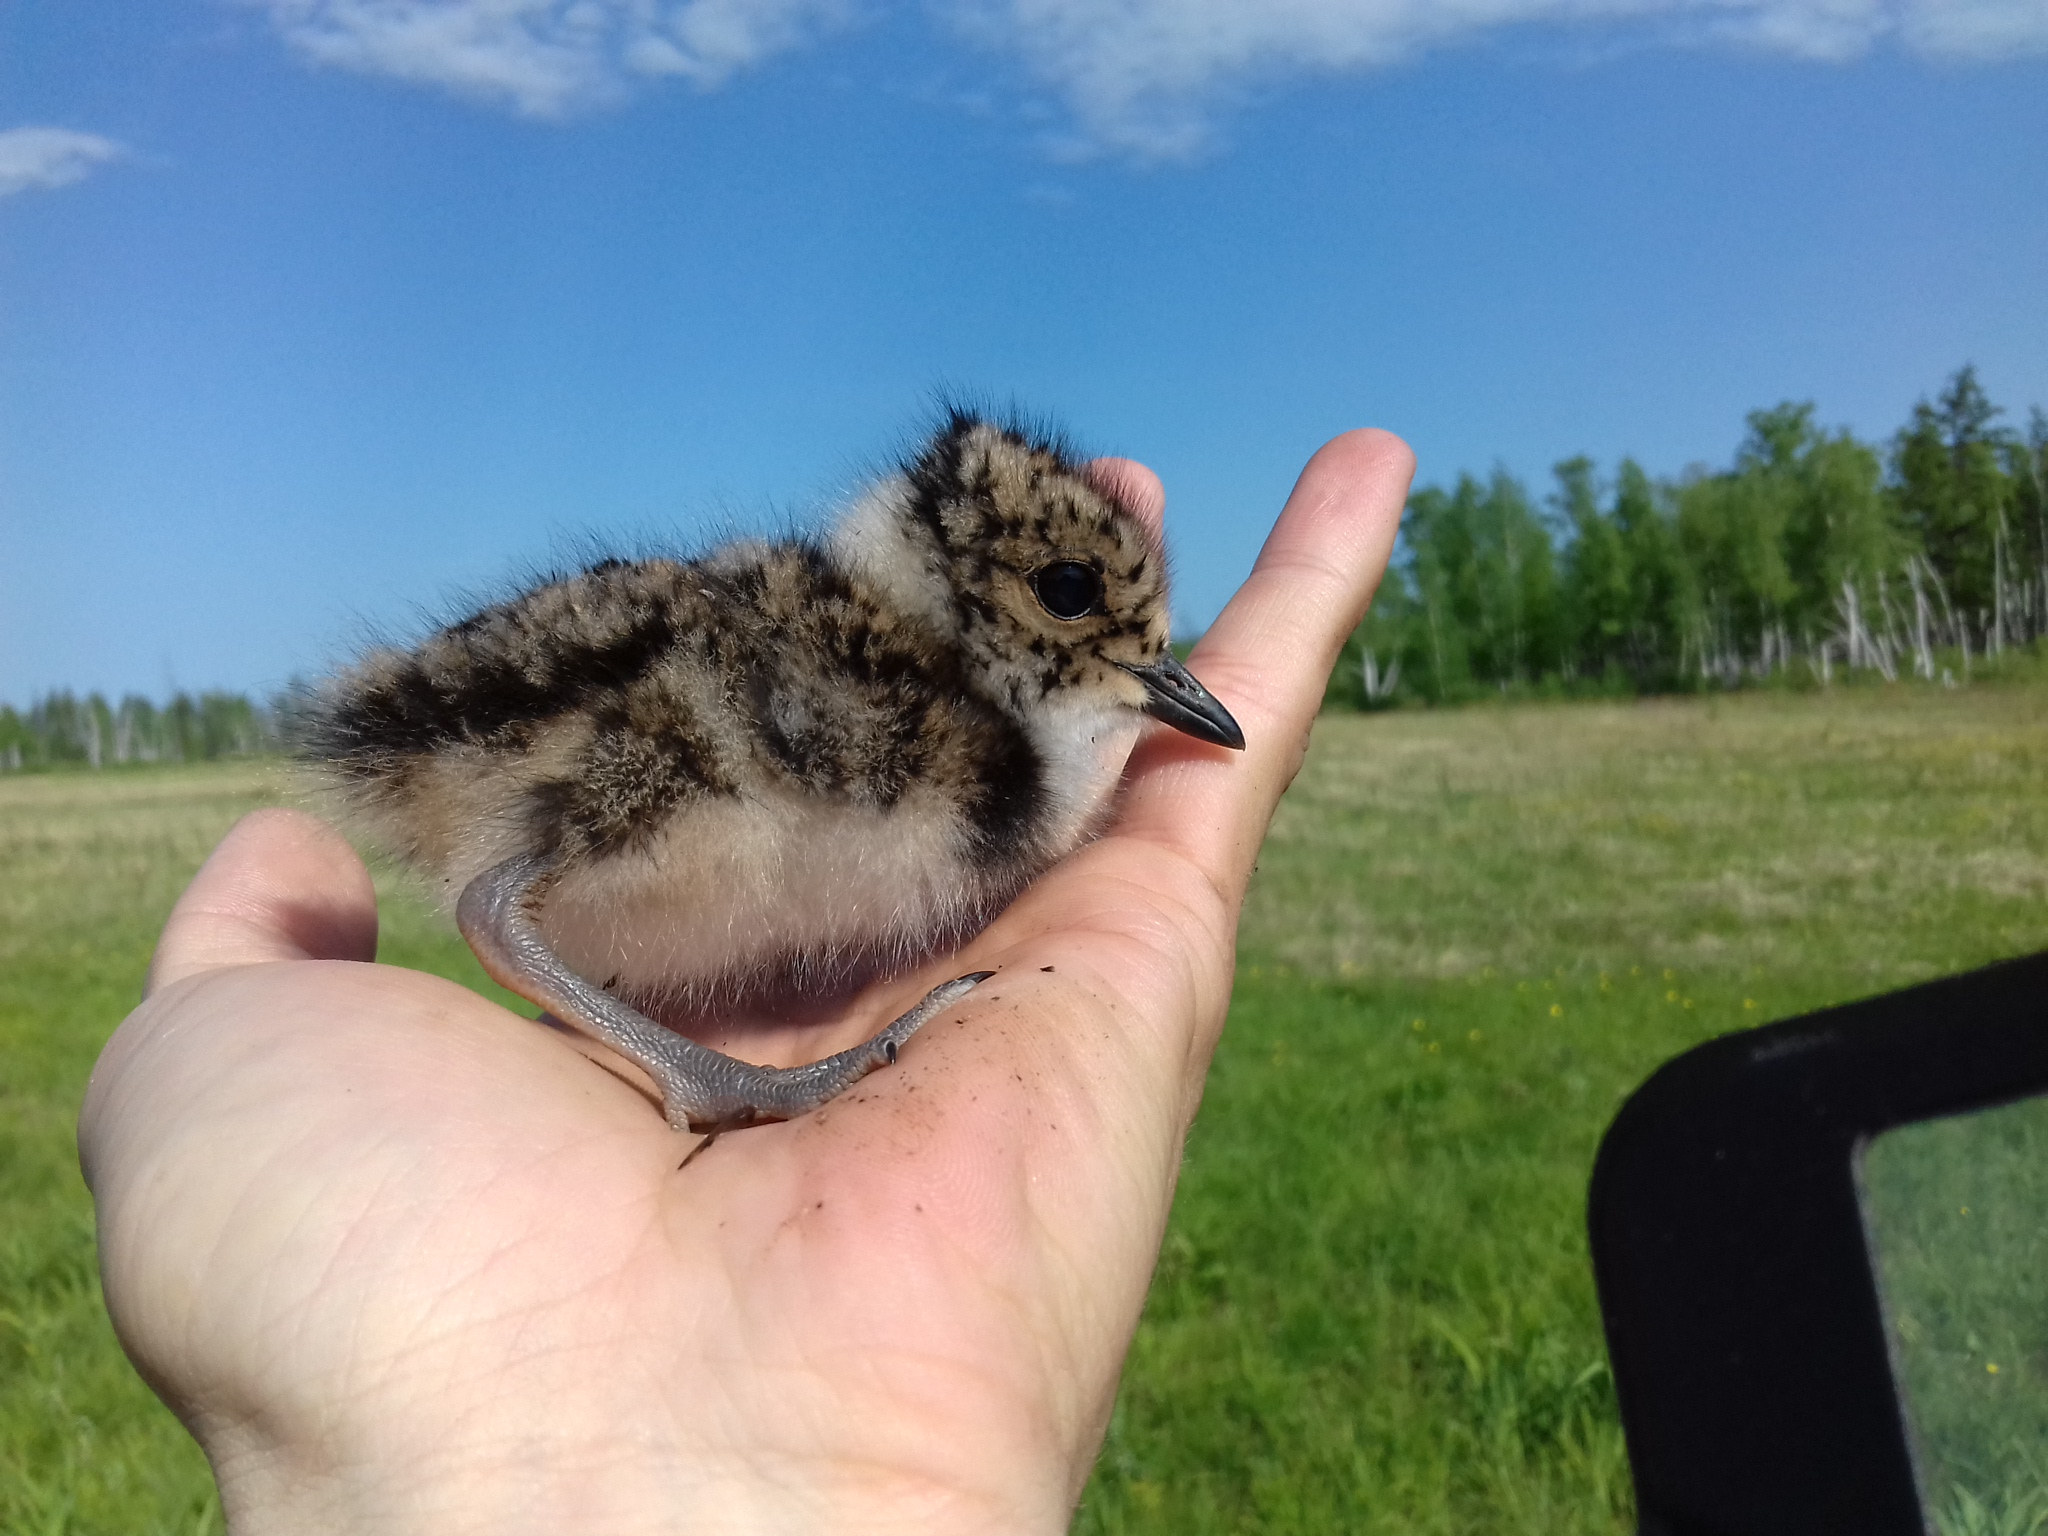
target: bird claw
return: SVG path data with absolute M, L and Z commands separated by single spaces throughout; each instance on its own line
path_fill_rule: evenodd
M 805 1066 L 783 1069 L 752 1066 L 703 1047 L 693 1047 L 715 1063 L 667 1064 L 649 1070 L 660 1085 L 671 1123 L 697 1133 L 712 1133 L 796 1118 L 822 1106 L 870 1073 L 898 1062 L 903 1044 L 923 1026 L 996 972 L 981 970 L 934 987 L 920 1002 L 862 1044 Z

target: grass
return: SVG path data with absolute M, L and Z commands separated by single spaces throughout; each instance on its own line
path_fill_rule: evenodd
M 1502 975 L 1621 973 L 1633 965 L 1724 977 L 1760 972 L 1825 998 L 1905 984 L 2039 946 L 2048 871 L 2048 689 L 1904 690 L 1755 694 L 1698 700 L 1329 717 L 1267 843 L 1240 950 L 1246 961 L 1402 980 L 1457 979 L 1491 966 Z
M 1711 1034 L 2048 945 L 2048 688 L 1750 695 L 1654 704 L 1524 706 L 1326 718 L 1266 848 L 1242 935 L 1240 985 L 1110 1435 L 1075 1528 L 1084 1532 L 1327 1531 L 1617 1533 L 1631 1529 L 1628 1481 L 1585 1256 L 1581 1203 L 1594 1145 L 1619 1101 L 1662 1059 Z M 70 1126 L 93 1055 L 132 1000 L 163 912 L 212 842 L 240 811 L 280 793 L 267 769 L 227 767 L 0 778 L 0 1127 L 0 1528 L 12 1532 L 188 1532 L 219 1529 L 203 1459 L 119 1357 L 96 1296 L 89 1206 L 75 1169 Z M 467 950 L 403 886 L 385 880 L 384 957 L 481 983 Z M 1985 1523 L 1951 1529 L 2028 1530 L 1972 1484 Z M 2009 1385 L 2048 1373 L 2048 1360 L 2021 1352 Z
M 2039 1306 L 2039 1277 L 2048 1273 L 2048 1099 L 2034 1099 L 1971 1115 L 1905 1127 L 1874 1139 L 1863 1160 L 1865 1199 L 1926 1489 L 1944 1536 L 1997 1532 L 2030 1536 L 2048 1526 L 2048 1323 Z

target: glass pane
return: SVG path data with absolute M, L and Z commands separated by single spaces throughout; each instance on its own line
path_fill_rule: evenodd
M 2048 1531 L 2048 1099 L 2034 1099 L 1984 1112 L 1905 1127 L 1874 1139 L 1862 1160 L 1866 1219 L 1889 1317 L 1893 1351 L 1918 1449 L 1924 1498 L 1940 1536 L 2040 1536 Z

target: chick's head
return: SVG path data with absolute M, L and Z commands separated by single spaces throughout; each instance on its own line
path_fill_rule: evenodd
M 1155 666 L 1167 655 L 1169 616 L 1164 553 L 1156 530 L 1087 473 L 1062 447 L 977 419 L 956 417 L 909 469 L 914 505 L 935 534 L 954 601 L 961 645 L 978 669 L 1021 710 L 1060 694 L 1145 709 L 1148 689 L 1135 670 Z

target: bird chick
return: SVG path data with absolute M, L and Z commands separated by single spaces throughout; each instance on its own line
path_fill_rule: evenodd
M 707 1011 L 856 984 L 956 948 L 1101 824 L 1144 713 L 1218 746 L 1243 747 L 1238 725 L 1170 653 L 1164 554 L 1155 531 L 1056 443 L 954 409 L 920 451 L 852 504 L 826 538 L 738 542 L 694 560 L 607 561 L 489 607 L 407 649 L 376 649 L 319 689 L 306 707 L 303 750 L 366 832 L 453 897 L 460 928 L 493 978 L 640 1064 L 659 1085 L 670 1124 L 708 1132 L 804 1114 L 895 1056 L 913 1032 L 990 972 L 950 981 L 864 1044 L 807 1066 L 777 1071 L 736 1061 L 651 1020 L 639 1008 Z

